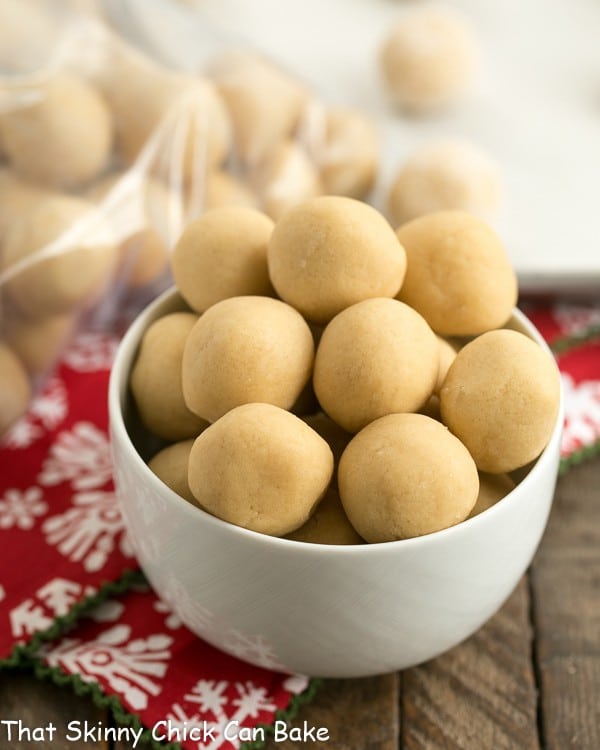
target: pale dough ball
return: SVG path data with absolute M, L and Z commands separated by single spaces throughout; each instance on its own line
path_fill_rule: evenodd
M 268 266 L 272 283 L 280 297 L 295 307 L 308 319 L 317 323 L 326 323 L 342 310 L 364 299 L 375 297 L 392 297 L 397 294 L 403 281 L 406 269 L 406 256 L 403 248 L 386 220 L 372 207 L 350 198 L 334 196 L 321 196 L 302 203 L 288 210 L 277 222 L 268 249 Z
M 69 74 L 53 74 L 39 89 L 39 98 L 31 103 L 4 113 L 0 116 L 0 125 L 5 150 L 13 167 L 25 177 L 51 185 L 76 187 L 94 178 L 105 168 L 112 147 L 113 129 L 110 112 L 104 99 L 94 87 L 83 80 Z
M 497 330 L 483 334 L 462 348 L 451 366 L 440 393 L 441 411 L 444 423 L 467 447 L 480 470 L 493 473 L 509 472 L 537 458 L 547 444 L 555 425 L 560 401 L 560 381 L 557 367 L 552 357 L 536 343 L 524 335 L 513 330 Z
M 11 223 L 26 216 L 37 204 L 40 200 L 50 195 L 48 191 L 34 184 L 21 179 L 11 170 L 7 168 L 0 168 L 0 244 Z
M 183 356 L 183 394 L 189 409 L 210 422 L 214 422 L 231 409 L 244 403 L 263 402 L 289 409 L 294 403 L 311 376 L 314 357 L 314 344 L 310 329 L 299 313 L 287 304 L 269 297 L 243 296 L 223 300 L 209 308 L 199 319 L 187 339 Z
M 423 318 L 408 306 L 395 300 L 384 298 L 376 298 L 363 301 L 346 309 L 332 320 L 323 333 L 316 353 L 313 379 L 315 391 L 322 408 L 336 423 L 349 432 L 356 432 L 376 419 L 390 413 L 418 411 L 432 395 L 437 378 L 439 363 L 438 344 L 435 336 Z
M 262 163 L 255 177 L 257 189 L 261 196 L 264 209 L 267 214 L 276 220 L 289 208 L 301 202 L 322 194 L 323 190 L 317 169 L 303 148 L 297 142 L 286 140 L 275 146 Z
M 26 412 L 32 395 L 27 373 L 21 362 L 11 348 L 0 341 L 0 436 Z
M 250 189 L 241 181 L 223 170 L 214 170 L 208 175 L 207 179 L 205 195 L 205 207 L 207 210 L 229 206 L 244 206 L 248 208 L 255 208 L 257 205 L 257 199 Z
M 148 462 L 148 466 L 157 477 L 172 490 L 182 498 L 195 505 L 196 501 L 189 487 L 188 478 L 188 471 L 189 457 L 195 439 L 189 439 L 168 446 L 160 451 Z
M 308 102 L 308 92 L 298 81 L 267 61 L 251 54 L 241 52 L 227 54 L 214 62 L 210 71 L 227 106 L 233 125 L 237 155 L 248 165 L 255 166 L 260 163 L 277 144 L 292 135 Z
M 450 367 L 456 357 L 457 351 L 455 347 L 450 342 L 443 338 L 437 336 L 439 360 L 439 367 L 437 380 L 434 390 L 437 394 L 442 386 L 442 385 Z
M 167 315 L 153 322 L 144 333 L 137 358 L 131 372 L 130 386 L 141 419 L 146 428 L 156 435 L 169 440 L 178 441 L 197 436 L 206 427 L 206 422 L 191 412 L 186 406 L 182 391 L 182 360 L 185 343 L 189 334 L 199 318 L 191 313 L 181 312 Z
M 422 216 L 400 227 L 397 234 L 407 254 L 407 273 L 398 297 L 419 312 L 427 321 L 434 331 L 443 336 L 463 336 L 474 335 L 502 326 L 508 319 L 517 300 L 517 280 L 502 242 L 494 230 L 480 219 L 462 211 L 443 211 Z
M 500 174 L 496 164 L 480 149 L 466 142 L 458 141 L 442 141 L 426 145 L 416 150 L 401 167 L 392 185 L 388 200 L 389 212 L 395 223 L 400 224 L 427 213 L 442 210 L 463 210 L 485 218 L 493 217 L 500 205 L 502 191 Z
M 472 31 L 459 17 L 450 11 L 442 8 L 427 7 L 406 13 L 394 28 L 383 46 L 380 63 L 386 87 L 390 95 L 399 106 L 413 112 L 422 113 L 440 109 L 460 99 L 471 86 L 478 63 L 478 51 Z
M 249 403 L 233 409 L 204 431 L 195 441 L 189 459 L 189 485 L 200 507 L 223 520 L 254 531 L 277 536 L 287 534 L 305 523 L 328 487 L 333 471 L 333 457 L 327 443 L 301 420 L 284 410 L 266 403 Z
M 56 195 L 42 200 L 22 219 L 11 224 L 4 241 L 2 263 L 3 270 L 15 268 L 5 286 L 10 296 L 20 309 L 29 315 L 39 317 L 69 312 L 79 305 L 88 305 L 96 301 L 106 287 L 116 267 L 118 256 L 113 234 L 100 214 L 90 202 L 73 197 Z
M 488 509 L 511 492 L 516 486 L 511 477 L 505 474 L 488 474 L 480 471 L 479 475 L 480 485 L 478 497 L 475 505 L 469 515 L 469 519 Z
M 75 316 L 68 314 L 63 314 L 33 320 L 26 317 L 20 317 L 12 320 L 7 333 L 7 339 L 31 376 L 38 376 L 49 372 L 59 356 L 75 327 Z
M 384 542 L 420 536 L 453 526 L 466 518 L 476 502 L 479 486 L 476 466 L 464 445 L 440 423 L 421 414 L 391 414 L 375 421 L 362 430 L 350 443 L 342 456 L 338 471 L 338 484 L 343 506 L 354 528 L 367 542 Z
M 203 312 L 215 303 L 228 298 L 244 295 L 267 296 L 273 293 L 267 269 L 267 246 L 274 227 L 271 219 L 255 209 L 231 206 L 213 209 L 188 224 L 173 251 L 171 265 L 174 278 L 181 294 L 191 307 L 198 312 Z
M 324 142 L 317 157 L 323 186 L 323 192 L 329 195 L 341 195 L 359 199 L 364 199 L 375 185 L 379 163 L 379 144 L 378 135 L 373 121 L 360 112 L 342 108 L 332 108 L 325 114 L 324 135 Z
M 136 289 L 149 285 L 161 277 L 167 269 L 169 258 L 168 242 L 173 232 L 175 222 L 171 215 L 181 207 L 178 198 L 159 180 L 149 175 L 136 180 L 129 180 L 126 172 L 117 172 L 104 178 L 90 188 L 86 194 L 87 198 L 100 205 L 100 209 L 111 224 L 119 243 L 119 277 L 131 288 Z
M 311 516 L 303 526 L 289 534 L 286 538 L 297 541 L 319 544 L 345 545 L 358 544 L 364 544 L 363 540 L 354 529 L 347 517 L 340 500 L 339 494 L 335 488 L 330 487 L 325 496 L 320 502 Z

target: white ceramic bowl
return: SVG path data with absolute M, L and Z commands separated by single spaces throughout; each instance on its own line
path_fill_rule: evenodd
M 295 542 L 263 535 L 228 524 L 188 504 L 164 485 L 147 467 L 131 439 L 130 399 L 127 382 L 142 334 L 152 321 L 183 306 L 177 294 L 170 290 L 140 314 L 121 343 L 112 372 L 109 399 L 110 422 L 116 485 L 126 523 L 140 564 L 157 593 L 169 604 L 191 630 L 218 648 L 260 666 L 315 676 L 336 677 L 362 676 L 402 669 L 429 659 L 454 646 L 477 630 L 505 601 L 528 566 L 542 536 L 552 502 L 558 466 L 563 406 L 548 446 L 513 492 L 487 511 L 457 526 L 425 536 L 396 542 L 357 546 L 328 546 Z M 540 335 L 522 314 L 516 310 L 509 326 L 522 331 L 545 347 Z

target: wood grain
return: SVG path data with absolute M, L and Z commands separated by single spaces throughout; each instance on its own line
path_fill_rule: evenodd
M 536 693 L 531 655 L 531 629 L 529 619 L 529 597 L 525 578 L 504 606 L 485 626 L 466 642 L 431 662 L 402 673 L 402 750 L 535 750 L 539 748 L 536 720 Z
M 97 726 L 100 721 L 105 727 L 107 723 L 107 713 L 96 708 L 88 698 L 76 696 L 70 687 L 60 688 L 50 683 L 36 679 L 33 674 L 16 671 L 0 672 L 0 720 L 21 720 L 23 728 L 47 727 L 50 721 L 57 727 L 53 741 L 35 741 L 33 732 L 29 742 L 25 731 L 21 741 L 15 739 L 8 741 L 5 726 L 0 726 L 0 748 L 8 750 L 37 750 L 50 748 L 54 750 L 109 750 L 106 742 L 76 740 L 68 741 L 66 737 L 68 733 L 67 725 L 71 721 L 88 722 L 90 726 Z M 12 726 L 13 739 L 16 735 L 17 727 Z
M 535 652 L 539 675 L 541 695 L 541 731 L 547 750 L 597 750 L 600 746 L 600 457 L 570 470 L 559 482 L 554 506 L 546 533 L 533 565 L 531 577 L 534 598 Z

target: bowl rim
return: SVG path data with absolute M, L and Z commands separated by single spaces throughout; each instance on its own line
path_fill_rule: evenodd
M 108 396 L 109 425 L 111 433 L 111 451 L 114 451 L 114 436 L 127 448 L 129 458 L 140 471 L 144 472 L 159 494 L 170 503 L 177 503 L 179 513 L 189 514 L 190 522 L 196 523 L 200 517 L 206 523 L 245 542 L 287 549 L 290 553 L 302 551 L 316 553 L 323 557 L 340 557 L 357 554 L 376 555 L 383 551 L 408 550 L 430 545 L 469 533 L 479 525 L 493 523 L 493 518 L 502 513 L 508 513 L 515 504 L 521 502 L 520 495 L 527 492 L 527 486 L 550 467 L 558 450 L 564 424 L 564 393 L 562 381 L 559 376 L 560 396 L 556 422 L 547 445 L 536 459 L 525 477 L 506 495 L 489 508 L 452 526 L 423 535 L 394 541 L 341 545 L 307 542 L 268 535 L 242 527 L 221 519 L 180 497 L 151 471 L 137 450 L 127 430 L 121 405 L 121 394 L 127 392 L 127 378 L 142 336 L 160 308 L 179 297 L 184 306 L 184 301 L 176 287 L 172 286 L 147 305 L 136 317 L 119 343 L 110 374 Z M 514 307 L 508 322 L 514 320 L 527 331 L 527 335 L 539 345 L 555 360 L 553 353 L 538 330 L 522 311 Z

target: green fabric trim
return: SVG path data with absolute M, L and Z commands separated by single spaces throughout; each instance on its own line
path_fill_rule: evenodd
M 115 581 L 103 583 L 97 591 L 74 604 L 66 615 L 57 617 L 48 629 L 36 633 L 28 643 L 15 645 L 9 657 L 0 660 L 0 671 L 10 668 L 25 666 L 30 666 L 35 657 L 35 653 L 43 643 L 59 638 L 77 622 L 79 618 L 111 596 L 123 594 L 136 585 L 147 582 L 141 570 L 127 570 Z
M 560 477 L 568 472 L 572 468 L 586 460 L 600 454 L 600 439 L 595 443 L 584 447 L 579 450 L 574 452 L 568 456 L 561 459 L 559 470 Z
M 600 326 L 593 326 L 578 333 L 561 337 L 554 340 L 550 345 L 551 350 L 557 355 L 564 354 L 571 350 L 589 343 L 595 339 L 600 337 Z

